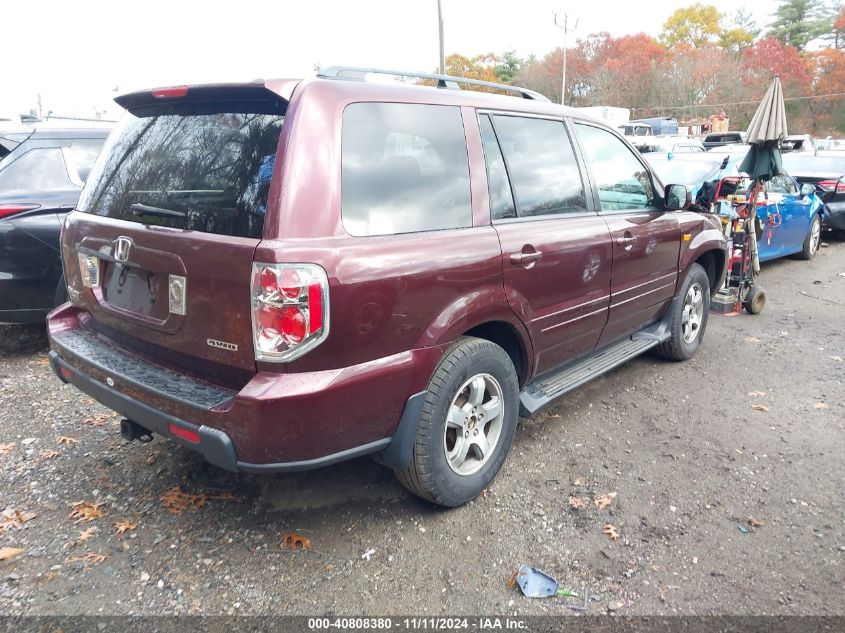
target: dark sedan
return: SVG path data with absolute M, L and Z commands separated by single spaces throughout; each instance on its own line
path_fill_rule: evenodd
M 31 323 L 43 321 L 48 311 L 65 300 L 66 291 L 59 252 L 59 235 L 65 215 L 73 209 L 93 163 L 110 131 L 108 127 L 86 129 L 39 126 L 17 142 L 13 150 L 0 161 L 0 323 Z
M 831 151 L 814 154 L 792 153 L 783 156 L 784 168 L 801 183 L 810 183 L 816 187 L 816 193 L 821 199 L 825 206 L 824 219 L 825 224 L 828 228 L 845 231 L 845 152 Z

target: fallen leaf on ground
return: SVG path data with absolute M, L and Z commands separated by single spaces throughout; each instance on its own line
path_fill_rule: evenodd
M 7 509 L 2 512 L 0 523 L 0 533 L 7 529 L 18 529 L 25 523 L 37 516 L 37 514 L 32 512 L 22 512 L 18 510 Z
M 23 553 L 25 550 L 21 548 L 2 547 L 4 548 L 0 548 L 0 561 L 5 561 L 10 560 Z
M 74 438 L 66 436 L 58 436 L 56 439 L 56 443 L 60 445 L 70 445 L 75 444 L 79 441 Z
M 582 509 L 586 506 L 582 498 L 573 496 L 570 496 L 568 501 L 570 508 L 575 509 Z
M 110 417 L 110 415 L 106 414 L 97 414 L 99 415 L 90 416 L 86 417 L 81 420 L 81 423 L 86 425 L 98 427 L 104 426 Z
M 100 507 L 105 504 L 102 503 L 84 502 L 77 502 L 73 504 L 73 509 L 69 516 L 69 518 L 74 520 L 74 523 L 86 522 L 90 522 L 105 516 L 105 512 Z
M 594 504 L 598 507 L 600 511 L 604 510 L 610 506 L 616 496 L 617 492 L 612 492 L 606 494 L 599 497 L 594 497 L 593 500 Z
M 16 443 L 0 443 L 0 454 L 7 455 L 16 447 Z
M 749 391 L 748 394 L 749 397 L 765 397 L 767 394 L 767 392 L 757 391 Z
M 116 522 L 113 526 L 116 530 L 119 536 L 121 537 L 128 531 L 135 530 L 138 526 L 138 522 L 127 519 L 121 519 L 120 521 Z
M 509 589 L 514 590 L 517 586 L 517 578 L 519 574 L 519 569 L 514 570 L 512 574 L 508 580 L 507 585 Z
M 606 523 L 602 529 L 602 533 L 608 536 L 610 540 L 614 541 L 618 540 L 619 536 L 616 528 L 612 524 Z
M 312 544 L 309 538 L 296 532 L 286 532 L 281 535 L 281 548 L 285 549 L 289 547 L 291 551 L 311 548 Z
M 61 454 L 60 452 L 52 449 L 47 450 L 41 451 L 40 456 L 43 459 L 51 459 Z
M 81 530 L 77 540 L 81 541 L 85 541 L 91 538 L 97 530 L 97 528 L 92 526 L 93 527 L 88 528 L 84 530 Z
M 813 408 L 818 409 L 829 409 L 829 405 L 826 403 L 822 402 L 818 402 L 813 405 Z
M 189 508 L 198 511 L 204 506 L 208 498 L 207 494 L 203 493 L 193 494 L 185 492 L 178 486 L 174 486 L 161 497 L 162 505 L 167 511 L 173 514 L 180 514 Z
M 77 562 L 90 563 L 91 565 L 95 565 L 100 563 L 104 561 L 110 555 L 104 554 L 91 552 L 87 552 L 85 555 L 71 558 L 65 561 L 67 563 Z
M 765 526 L 765 522 L 758 520 L 753 517 L 748 517 L 747 521 L 749 526 L 753 528 L 755 528 Z
M 752 409 L 756 411 L 767 412 L 770 410 L 767 406 L 760 404 L 755 404 L 751 406 Z
M 582 479 L 578 478 L 576 478 L 572 483 L 573 486 L 578 487 L 582 486 L 584 485 L 584 481 Z
M 753 336 L 749 336 L 751 337 L 745 337 L 745 341 L 751 343 L 759 343 L 760 341 L 759 337 Z

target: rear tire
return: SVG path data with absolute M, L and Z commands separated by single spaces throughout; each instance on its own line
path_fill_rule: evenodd
M 814 217 L 804 241 L 802 251 L 798 254 L 798 258 L 804 260 L 808 260 L 812 259 L 819 249 L 821 242 L 821 227 L 822 225 L 820 216 L 817 213 Z
M 690 268 L 689 272 L 671 308 L 673 312 L 669 316 L 670 338 L 656 347 L 657 354 L 668 360 L 677 361 L 685 360 L 693 356 L 700 346 L 707 324 L 710 306 L 710 280 L 705 270 L 701 265 L 694 263 Z
M 754 315 L 761 313 L 766 305 L 767 296 L 766 292 L 763 288 L 754 286 L 750 289 L 746 297 L 743 301 L 743 306 L 748 313 Z
M 518 416 L 518 379 L 511 359 L 502 348 L 487 340 L 464 337 L 449 348 L 435 371 L 429 383 L 419 422 L 410 467 L 395 473 L 401 484 L 414 494 L 440 505 L 452 507 L 459 506 L 478 496 L 496 476 L 508 453 L 515 433 Z

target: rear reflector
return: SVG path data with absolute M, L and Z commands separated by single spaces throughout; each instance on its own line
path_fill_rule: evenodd
M 63 379 L 69 382 L 72 376 L 72 372 L 70 368 L 63 366 L 59 366 L 59 373 Z
M 176 86 L 174 87 L 169 87 L 154 89 L 150 92 L 154 98 L 172 98 L 185 97 L 188 92 L 188 86 Z
M 27 211 L 33 210 L 38 208 L 42 205 L 36 204 L 9 203 L 5 204 L 0 204 L 0 219 L 12 216 L 13 215 Z
M 200 435 L 196 432 L 186 428 L 171 423 L 168 428 L 170 433 L 173 435 L 195 444 L 199 444 L 201 440 Z

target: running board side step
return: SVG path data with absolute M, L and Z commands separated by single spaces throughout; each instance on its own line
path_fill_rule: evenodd
M 624 363 L 667 340 L 671 334 L 666 323 L 660 322 L 601 349 L 554 372 L 539 376 L 520 391 L 520 416 L 528 417 L 553 400 Z

